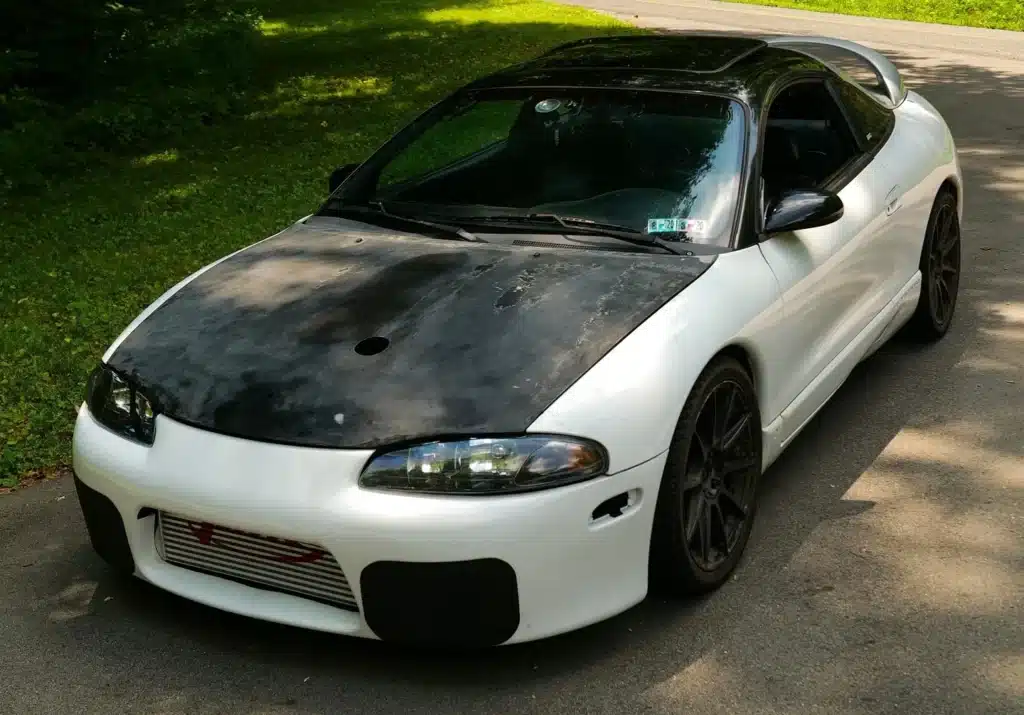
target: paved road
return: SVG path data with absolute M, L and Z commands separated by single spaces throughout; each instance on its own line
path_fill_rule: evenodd
M 47 483 L 0 500 L 0 712 L 29 713 L 291 713 L 517 713 L 794 713 L 1019 713 L 1024 695 L 1024 579 L 1024 145 L 1024 35 L 926 28 L 851 19 L 694 2 L 594 0 L 588 4 L 621 12 L 641 23 L 675 27 L 721 25 L 745 30 L 826 31 L 891 49 L 912 83 L 948 115 L 958 139 L 969 188 L 965 231 L 967 272 L 956 328 L 941 345 L 919 352 L 891 345 L 863 366 L 767 476 L 765 501 L 746 562 L 735 581 L 705 600 L 684 605 L 648 602 L 617 619 L 559 639 L 469 656 L 418 653 L 272 626 L 217 613 L 132 582 L 115 581 L 89 550 L 70 483 Z

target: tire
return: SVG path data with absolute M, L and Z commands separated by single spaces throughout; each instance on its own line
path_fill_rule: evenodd
M 948 189 L 943 189 L 936 198 L 928 222 L 919 263 L 922 280 L 917 308 L 902 332 L 904 337 L 914 342 L 929 343 L 939 340 L 947 333 L 952 323 L 957 300 L 960 280 L 962 247 L 956 196 Z
M 649 570 L 651 591 L 674 597 L 686 597 L 714 590 L 726 581 L 740 560 L 756 515 L 758 483 L 760 479 L 762 459 L 761 420 L 754 386 L 748 373 L 738 361 L 728 356 L 719 356 L 708 365 L 697 380 L 684 406 L 671 443 L 656 506 L 650 553 Z M 716 427 L 715 410 L 726 415 Z M 722 409 L 732 399 L 732 408 Z

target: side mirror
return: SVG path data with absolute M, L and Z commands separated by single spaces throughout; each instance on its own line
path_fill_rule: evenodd
M 843 216 L 844 206 L 841 199 L 834 193 L 815 190 L 794 190 L 785 192 L 769 204 L 765 217 L 764 232 L 768 235 L 823 226 L 836 222 Z
M 329 193 L 333 193 L 343 182 L 359 165 L 358 163 L 350 163 L 335 169 L 332 173 L 329 179 Z

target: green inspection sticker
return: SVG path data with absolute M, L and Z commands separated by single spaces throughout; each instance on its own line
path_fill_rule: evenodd
M 683 232 L 692 237 L 698 237 L 706 235 L 707 229 L 707 222 L 704 220 L 681 218 L 654 218 L 647 221 L 647 233 L 662 233 Z

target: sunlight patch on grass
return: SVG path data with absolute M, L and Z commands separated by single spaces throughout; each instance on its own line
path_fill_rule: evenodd
M 176 149 L 170 149 L 164 151 L 152 153 L 137 158 L 132 161 L 132 166 L 139 167 L 150 166 L 156 164 L 161 164 L 173 162 L 178 160 L 179 154 Z
M 159 190 L 154 196 L 155 200 L 178 199 L 185 199 L 197 195 L 205 184 L 209 184 L 209 181 L 195 181 L 184 184 Z
M 618 27 L 628 30 L 630 26 L 609 16 L 601 15 L 585 9 L 532 0 L 507 0 L 471 7 L 455 7 L 423 12 L 423 19 L 433 23 L 443 23 L 448 22 L 465 25 L 479 23 L 525 24 L 547 23 L 556 24 L 571 24 L 580 26 L 597 28 Z
M 388 40 L 430 38 L 434 34 L 427 30 L 402 30 L 400 31 L 393 31 L 386 34 Z
M 353 26 L 353 23 L 341 20 L 332 23 L 293 25 L 283 21 L 264 21 L 260 26 L 260 32 L 266 37 L 277 37 L 289 39 L 307 37 L 326 33 L 331 31 L 345 29 Z
M 1024 29 L 1024 3 L 1019 0 L 725 0 L 731 2 L 853 15 L 913 21 L 1020 31 Z
M 254 111 L 246 115 L 246 119 L 262 119 L 270 117 L 293 117 L 308 112 L 308 105 L 329 104 L 344 100 L 381 97 L 391 92 L 393 83 L 391 79 L 373 76 L 355 77 L 336 77 L 306 76 L 297 78 L 276 87 L 274 91 L 264 96 L 264 101 L 272 108 Z

